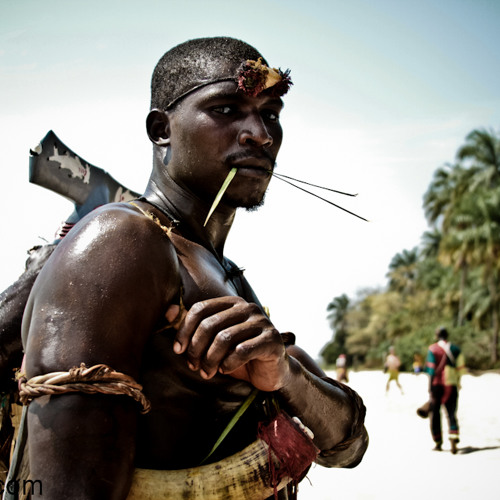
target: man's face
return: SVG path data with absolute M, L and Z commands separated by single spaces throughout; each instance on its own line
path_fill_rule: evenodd
M 232 82 L 220 82 L 202 88 L 184 98 L 170 114 L 171 160 L 167 167 L 171 176 L 178 184 L 192 192 L 198 197 L 211 204 L 231 169 L 236 166 L 238 170 L 223 198 L 222 203 L 234 208 L 239 207 L 252 208 L 262 203 L 282 140 L 282 131 L 278 116 L 283 106 L 281 99 L 263 95 L 253 98 L 236 91 L 236 84 Z

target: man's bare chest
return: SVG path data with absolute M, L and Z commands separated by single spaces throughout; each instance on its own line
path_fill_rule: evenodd
M 201 245 L 191 241 L 181 236 L 172 234 L 171 239 L 177 253 L 182 289 L 183 304 L 188 308 L 198 301 L 219 297 L 243 294 L 238 285 L 238 268 L 230 263 L 219 258 Z

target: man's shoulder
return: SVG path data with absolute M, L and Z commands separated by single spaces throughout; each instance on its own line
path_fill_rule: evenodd
M 444 353 L 444 351 L 442 347 L 436 342 L 436 343 L 431 344 L 428 349 L 429 353 L 436 357 L 440 358 Z
M 167 231 L 156 219 L 146 212 L 141 210 L 137 205 L 130 203 L 118 202 L 104 205 L 94 210 L 75 225 L 69 234 L 76 237 L 85 233 L 85 240 L 94 242 L 102 240 L 107 244 L 115 238 L 124 244 L 134 244 L 128 250 L 136 248 L 169 242 Z
M 142 211 L 137 203 L 133 202 L 113 202 L 98 207 L 84 217 L 79 223 L 87 224 L 93 221 L 111 218 L 121 224 L 136 224 L 147 223 L 148 218 L 146 215 L 147 211 Z
M 48 269 L 56 267 L 63 273 L 80 274 L 90 271 L 92 275 L 96 269 L 108 275 L 125 273 L 129 275 L 148 274 L 148 269 L 154 267 L 158 276 L 171 273 L 173 265 L 177 270 L 178 264 L 175 249 L 160 227 L 128 203 L 110 203 L 96 209 L 79 221 L 56 247 Z

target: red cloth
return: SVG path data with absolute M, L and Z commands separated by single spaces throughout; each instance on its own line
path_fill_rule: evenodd
M 275 497 L 277 493 L 276 489 L 283 477 L 289 477 L 296 483 L 301 480 L 305 472 L 315 459 L 319 451 L 311 440 L 290 417 L 286 412 L 282 411 L 269 424 L 259 423 L 258 437 L 266 442 L 269 447 L 269 463 L 272 485 L 275 489 Z M 275 455 L 275 460 L 273 460 L 271 454 Z M 277 458 L 278 466 L 274 465 Z

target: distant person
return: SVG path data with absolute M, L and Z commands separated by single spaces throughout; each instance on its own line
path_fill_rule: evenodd
M 399 382 L 399 371 L 401 364 L 399 357 L 395 353 L 395 349 L 392 345 L 389 349 L 389 353 L 386 358 L 384 366 L 384 371 L 388 372 L 389 375 L 386 386 L 386 394 L 389 390 L 391 381 L 395 381 L 395 382 L 403 395 L 403 389 Z
M 423 359 L 421 354 L 417 352 L 414 354 L 413 361 L 413 370 L 416 375 L 423 372 Z
M 337 381 L 342 382 L 348 383 L 349 382 L 348 378 L 347 363 L 346 355 L 344 354 L 340 354 L 336 361 L 336 369 Z
M 448 417 L 451 452 L 456 455 L 459 438 L 459 428 L 456 414 L 458 402 L 458 392 L 460 388 L 460 379 L 465 370 L 465 359 L 459 347 L 448 341 L 448 331 L 442 327 L 436 330 L 436 336 L 437 342 L 431 345 L 428 350 L 425 369 L 430 376 L 430 384 L 429 388 L 431 405 L 430 404 L 431 416 L 430 424 L 432 437 L 435 443 L 435 450 L 441 451 L 442 447 L 441 405 L 445 407 Z

